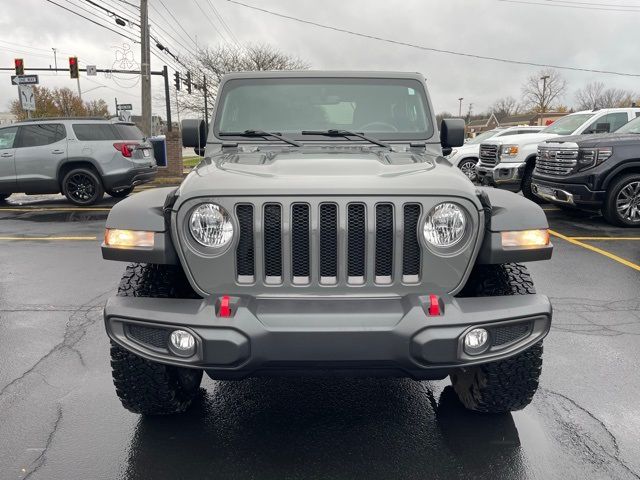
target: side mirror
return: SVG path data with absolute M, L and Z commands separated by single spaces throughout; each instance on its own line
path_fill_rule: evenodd
M 448 119 L 443 119 L 440 128 L 440 140 L 443 151 L 443 155 L 447 155 L 451 153 L 452 148 L 464 145 L 465 129 L 465 123 L 463 119 L 457 119 L 452 118 Z
M 202 120 L 190 119 L 182 120 L 182 142 L 184 147 L 188 148 L 192 147 L 197 155 L 204 156 L 204 152 L 207 141 L 206 123 Z

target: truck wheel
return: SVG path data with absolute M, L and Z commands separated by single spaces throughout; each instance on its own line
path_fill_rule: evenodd
M 111 197 L 116 198 L 124 198 L 130 194 L 134 189 L 134 187 L 130 187 L 125 189 L 115 191 L 113 190 L 108 190 L 107 192 Z
M 467 409 L 487 413 L 504 413 L 522 409 L 530 403 L 538 387 L 541 372 L 543 347 L 541 341 L 519 354 L 509 358 L 480 365 L 459 369 L 450 375 L 451 382 L 461 402 Z M 530 276 L 525 266 L 516 264 L 478 266 L 474 270 L 461 295 L 474 297 L 487 296 L 518 295 L 534 294 L 535 290 Z
M 65 175 L 62 182 L 62 192 L 68 199 L 72 203 L 76 205 L 83 206 L 93 205 L 103 197 L 104 191 L 101 181 L 95 172 L 86 168 L 78 168 L 72 170 Z
M 146 360 L 112 342 L 111 347 L 111 362 L 113 379 L 117 394 L 122 404 L 127 410 L 144 415 L 159 415 L 181 413 L 187 410 L 198 393 L 203 373 L 202 370 L 176 367 Z M 160 265 L 133 264 L 127 267 L 118 290 L 118 296 L 127 296 L 165 298 L 193 298 L 197 296 L 188 283 L 184 274 L 180 267 Z
M 531 187 L 533 171 L 534 171 L 534 166 L 528 166 L 525 170 L 522 180 L 521 187 L 522 193 L 524 197 L 534 202 L 539 204 L 543 202 L 543 200 L 536 196 L 533 192 Z
M 622 176 L 613 183 L 609 188 L 606 195 L 606 200 L 603 209 L 603 215 L 608 222 L 614 225 L 628 227 L 636 227 L 640 226 L 640 174 L 635 173 Z
M 466 158 L 461 161 L 458 165 L 458 167 L 470 180 L 474 182 L 477 180 L 477 176 L 476 169 L 477 160 L 472 158 Z

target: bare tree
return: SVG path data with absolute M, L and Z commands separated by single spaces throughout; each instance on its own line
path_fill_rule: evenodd
M 575 96 L 577 104 L 577 108 L 581 110 L 603 108 L 611 108 L 630 107 L 638 99 L 639 95 L 629 90 L 613 88 L 605 88 L 605 84 L 601 82 L 592 82 L 577 91 Z
M 447 111 L 439 112 L 436 116 L 437 125 L 439 126 L 441 123 L 443 119 L 450 118 L 458 118 L 457 116 Z
M 188 94 L 184 85 L 178 95 L 181 110 L 185 110 L 204 118 L 204 98 L 203 83 L 206 76 L 207 92 L 207 98 L 210 112 L 215 101 L 219 84 L 223 76 L 228 73 L 240 71 L 291 70 L 301 70 L 308 69 L 309 65 L 300 59 L 287 54 L 267 45 L 250 45 L 241 49 L 229 46 L 221 46 L 213 48 L 205 48 L 196 52 L 194 57 L 185 62 L 189 67 L 193 84 L 192 93 Z M 183 79 L 186 72 L 180 72 Z
M 522 87 L 523 105 L 532 111 L 539 112 L 546 112 L 553 108 L 567 90 L 567 82 L 555 69 L 544 69 L 535 74 L 530 76 L 525 82 Z
M 490 113 L 493 113 L 499 121 L 514 115 L 518 114 L 520 110 L 520 106 L 515 98 L 511 96 L 506 96 L 495 101 L 490 108 Z

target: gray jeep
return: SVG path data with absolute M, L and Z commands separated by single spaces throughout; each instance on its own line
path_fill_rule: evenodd
M 166 414 L 185 411 L 198 393 L 203 371 L 216 380 L 232 380 L 255 376 L 291 375 L 404 376 L 419 380 L 450 379 L 461 401 L 469 409 L 485 412 L 505 412 L 525 408 L 537 389 L 542 362 L 542 342 L 550 328 L 552 308 L 547 297 L 536 293 L 524 263 L 551 258 L 547 219 L 539 206 L 511 192 L 476 187 L 441 155 L 464 142 L 464 125 L 461 120 L 445 119 L 438 132 L 424 77 L 414 73 L 261 72 L 227 75 L 220 86 L 213 122 L 208 130 L 202 121 L 183 122 L 183 142 L 205 157 L 178 188 L 159 188 L 137 194 L 117 204 L 109 214 L 102 252 L 105 259 L 129 262 L 116 296 L 108 300 L 103 314 L 111 343 L 113 379 L 123 407 L 141 414 Z

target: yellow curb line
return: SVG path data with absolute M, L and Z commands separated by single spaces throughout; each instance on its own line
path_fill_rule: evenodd
M 48 237 L 11 237 L 7 236 L 5 237 L 0 237 L 0 241 L 70 241 L 93 240 L 97 240 L 97 236 L 90 237 L 70 236 Z
M 542 208 L 543 211 L 560 211 L 563 209 L 557 208 L 552 207 L 550 208 Z
M 585 236 L 583 237 L 577 236 L 573 237 L 567 237 L 574 240 L 597 241 L 607 241 L 612 240 L 617 241 L 615 240 L 622 241 L 640 241 L 640 237 L 593 237 Z
M 552 230 L 549 230 L 550 234 L 561 239 L 573 244 L 602 255 L 622 264 L 635 270 L 640 271 L 640 265 L 634 263 L 609 252 L 585 243 L 578 241 L 571 237 L 568 237 Z

